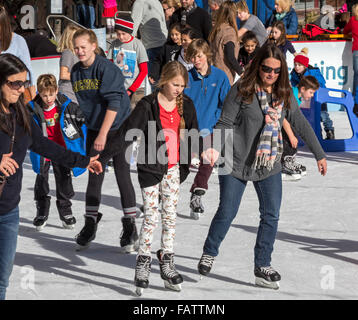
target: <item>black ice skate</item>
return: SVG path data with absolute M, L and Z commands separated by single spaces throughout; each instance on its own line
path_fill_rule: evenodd
M 301 172 L 295 165 L 293 156 L 286 156 L 284 159 L 284 161 L 282 167 L 282 180 L 285 181 L 296 181 L 301 179 Z
M 33 225 L 35 226 L 37 231 L 39 231 L 43 230 L 47 223 L 48 215 L 49 217 L 50 203 L 50 197 L 46 197 L 45 200 L 37 201 L 36 202 L 37 213 L 36 216 L 33 221 Z
M 139 255 L 137 258 L 135 272 L 135 278 L 134 280 L 136 288 L 136 295 L 141 296 L 144 290 L 144 289 L 148 288 L 149 284 L 149 277 L 151 269 L 151 257 L 149 256 L 143 255 Z
M 279 289 L 279 282 L 281 278 L 280 274 L 270 266 L 266 267 L 256 267 L 254 271 L 255 277 L 255 283 L 257 286 L 274 289 L 276 290 Z
M 102 214 L 98 212 L 97 216 L 95 216 L 85 215 L 85 225 L 80 232 L 76 237 L 76 243 L 78 244 L 77 251 L 79 251 L 88 248 L 90 242 L 94 240 L 95 238 L 98 224 L 102 217 Z
M 60 216 L 60 218 L 62 222 L 63 227 L 66 229 L 74 229 L 76 222 L 76 221 L 75 217 L 71 214 L 64 216 Z
M 159 261 L 160 271 L 161 277 L 164 281 L 165 288 L 176 291 L 181 291 L 181 284 L 183 280 L 182 276 L 176 271 L 174 263 L 174 253 L 164 253 L 163 250 L 158 250 L 157 253 L 157 257 Z
M 207 254 L 203 254 L 198 264 L 198 270 L 201 276 L 207 276 L 210 272 L 214 262 L 215 257 Z
M 195 189 L 191 196 L 190 205 L 190 210 L 191 208 L 190 215 L 192 219 L 198 220 L 204 213 L 204 208 L 202 204 L 201 197 L 205 194 L 205 190 L 203 189 Z
M 302 175 L 300 176 L 305 176 L 307 174 L 307 170 L 305 166 L 297 162 L 296 159 L 295 155 L 293 156 L 292 157 L 292 164 L 296 172 L 298 172 Z
M 135 218 L 133 217 L 127 218 L 123 217 L 122 220 L 123 227 L 122 232 L 120 238 L 120 245 L 123 249 L 125 253 L 131 253 L 137 250 L 138 248 L 138 239 L 139 239 L 135 223 Z

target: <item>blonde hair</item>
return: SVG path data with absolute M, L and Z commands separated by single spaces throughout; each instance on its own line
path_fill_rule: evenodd
M 37 80 L 37 89 L 39 93 L 41 93 L 47 91 L 51 92 L 51 93 L 57 90 L 58 89 L 56 77 L 52 74 L 43 74 L 39 76 Z
M 188 73 L 186 69 L 180 62 L 176 61 L 171 61 L 164 66 L 162 70 L 160 78 L 157 85 L 160 88 L 164 88 L 162 87 L 174 78 L 181 75 L 184 81 L 185 87 L 187 86 L 189 79 Z M 183 115 L 184 102 L 183 91 L 176 99 L 176 101 L 178 112 L 181 118 L 180 123 L 179 130 L 184 129 L 185 129 L 185 121 Z M 182 138 L 182 134 L 181 132 L 181 136 Z
M 358 4 L 354 4 L 352 7 L 352 14 L 358 21 Z
M 181 2 L 177 0 L 163 0 L 162 3 L 162 5 L 165 4 L 170 8 L 175 7 L 173 8 L 177 9 L 181 7 Z
M 237 11 L 236 4 L 232 1 L 227 1 L 223 3 L 222 3 L 216 15 L 215 20 L 215 25 L 210 34 L 208 39 L 210 43 L 213 42 L 217 35 L 220 29 L 222 24 L 227 24 L 231 26 L 235 31 L 236 37 L 237 42 L 238 40 L 238 30 L 236 21 Z
M 72 24 L 68 24 L 65 29 L 59 40 L 58 44 L 57 49 L 58 52 L 62 52 L 66 49 L 68 49 L 72 51 L 74 54 L 73 37 L 74 35 L 77 30 L 81 29 L 81 27 L 71 23 Z
M 98 40 L 96 35 L 93 30 L 87 29 L 83 29 L 81 28 L 75 32 L 72 40 L 74 44 L 75 39 L 82 36 L 88 36 L 89 39 L 87 40 L 92 44 L 96 44 L 95 54 L 101 55 L 101 51 L 98 44 Z
M 207 42 L 203 39 L 194 39 L 190 44 L 186 52 L 186 56 L 185 57 L 187 61 L 189 61 L 194 57 L 201 51 L 202 52 L 206 55 L 208 61 L 208 65 L 212 63 L 212 57 L 213 55 L 211 50 Z
M 245 12 L 249 13 L 249 9 L 247 4 L 245 0 L 240 0 L 240 1 L 236 3 L 237 11 L 244 12 Z
M 284 12 L 286 12 L 290 11 L 291 8 L 293 4 L 293 1 L 291 0 L 275 0 L 275 3 L 279 5 L 283 11 Z

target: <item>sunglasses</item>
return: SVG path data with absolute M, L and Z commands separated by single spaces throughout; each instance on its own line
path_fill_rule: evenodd
M 10 88 L 14 90 L 18 90 L 22 87 L 27 88 L 29 88 L 30 84 L 30 80 L 27 80 L 23 82 L 24 81 L 14 81 L 12 82 L 8 80 L 7 79 L 6 83 Z
M 273 70 L 275 74 L 279 74 L 281 70 L 280 66 L 279 68 L 274 68 L 276 69 L 267 66 L 265 65 L 261 65 L 261 68 L 264 73 L 268 73 L 268 74 L 272 72 Z

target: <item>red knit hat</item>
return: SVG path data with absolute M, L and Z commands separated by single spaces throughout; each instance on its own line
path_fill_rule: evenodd
M 308 52 L 308 48 L 303 48 L 299 54 L 295 56 L 294 61 L 294 63 L 299 63 L 306 67 L 307 68 L 309 64 L 309 58 L 307 56 Z
M 131 15 L 127 14 L 117 13 L 115 16 L 115 30 L 119 30 L 132 34 L 134 25 L 133 18 L 132 20 Z

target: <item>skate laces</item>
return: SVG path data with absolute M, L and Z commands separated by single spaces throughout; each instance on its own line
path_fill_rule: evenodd
M 191 200 L 191 206 L 193 206 L 195 208 L 199 207 L 200 208 L 203 210 L 204 210 L 204 208 L 202 204 L 201 197 L 200 195 L 193 194 Z
M 162 262 L 161 269 L 164 274 L 169 278 L 172 278 L 178 275 L 178 273 L 175 268 L 173 255 L 165 254 L 168 258 L 169 259 L 163 259 Z M 164 255 L 163 256 L 164 258 Z
M 151 260 L 149 256 L 147 257 L 145 257 L 139 256 L 137 262 L 135 271 L 136 273 L 136 278 L 140 280 L 144 279 L 144 280 L 148 279 L 150 272 L 151 264 Z
M 206 254 L 203 254 L 200 260 L 200 265 L 206 266 L 210 268 L 210 270 L 212 266 L 214 261 L 214 257 Z
M 271 276 L 269 275 L 275 274 L 278 272 L 275 270 L 270 266 L 267 267 L 261 267 L 259 268 L 261 272 L 262 272 L 266 275 Z
M 286 168 L 291 170 L 296 171 L 298 169 L 297 164 L 292 156 L 286 156 L 284 160 L 284 164 Z

